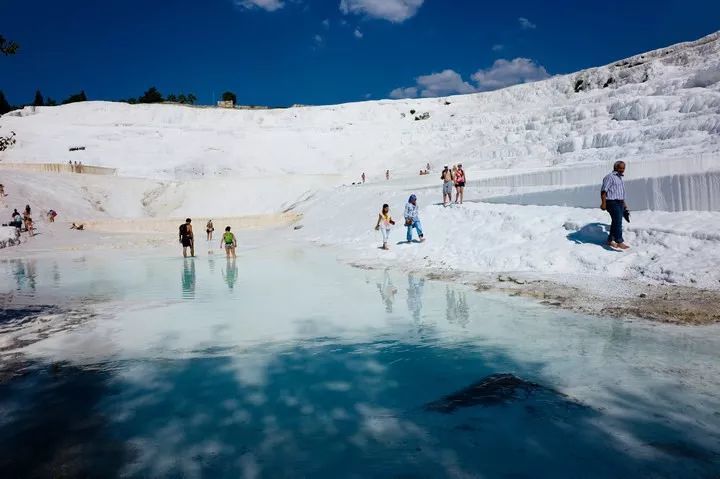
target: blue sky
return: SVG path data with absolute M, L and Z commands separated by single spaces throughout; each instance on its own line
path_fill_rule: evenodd
M 22 45 L 17 56 L 0 57 L 0 86 L 12 104 L 31 102 L 36 88 L 58 101 L 84 88 L 90 99 L 117 99 L 137 96 L 154 84 L 164 93 L 193 92 L 202 103 L 209 103 L 226 90 L 236 91 L 240 103 L 278 106 L 296 103 L 325 104 L 403 96 L 427 96 L 478 91 L 603 64 L 641 52 L 700 37 L 720 29 L 720 0 L 605 0 L 598 2 L 520 0 L 509 2 L 483 2 L 479 0 L 149 0 L 64 1 L 36 0 L 0 0 L 0 33 Z

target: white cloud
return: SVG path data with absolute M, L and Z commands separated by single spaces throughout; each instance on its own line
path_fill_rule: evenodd
M 522 29 L 534 29 L 538 26 L 537 25 L 531 22 L 531 21 L 524 17 L 519 17 L 518 20 Z
M 496 44 L 492 46 L 492 51 L 500 51 L 504 49 L 504 45 L 502 44 Z
M 461 94 L 472 93 L 476 91 L 474 87 L 462 79 L 461 75 L 451 69 L 447 69 L 442 72 L 418 77 L 416 81 L 420 91 L 420 96 L 425 97 L 434 97 L 455 94 Z
M 326 20 L 323 20 L 322 24 L 327 30 L 330 26 L 330 21 L 329 19 L 325 19 Z
M 256 8 L 260 8 L 270 12 L 280 9 L 284 6 L 284 2 L 281 0 L 234 0 L 235 4 L 241 7 L 249 9 Z
M 369 17 L 386 20 L 395 23 L 400 23 L 414 16 L 423 4 L 425 0 L 340 0 L 340 9 L 343 14 L 367 15 Z
M 475 87 L 462 79 L 461 75 L 450 68 L 439 73 L 435 73 L 421 76 L 416 79 L 416 86 L 403 88 L 397 88 L 390 93 L 391 98 L 435 97 L 456 94 L 463 94 L 472 93 L 476 91 Z
M 390 92 L 390 97 L 395 99 L 408 98 L 414 98 L 418 97 L 418 87 L 408 87 L 406 88 L 396 88 Z
M 360 30 L 356 28 L 354 32 L 354 36 L 359 39 L 362 39 L 364 35 Z
M 317 45 L 321 45 L 323 42 L 323 38 L 321 35 L 317 34 L 313 37 L 313 39 Z
M 512 60 L 501 59 L 496 60 L 490 68 L 478 70 L 471 78 L 474 84 L 464 80 L 460 74 L 450 69 L 416 78 L 416 86 L 396 88 L 390 92 L 390 98 L 438 97 L 459 94 L 466 94 L 494 90 L 517 84 L 536 81 L 551 77 L 545 68 L 526 58 L 516 58 Z
M 494 90 L 521 83 L 526 83 L 546 79 L 550 76 L 544 67 L 527 58 L 516 58 L 510 61 L 503 59 L 496 60 L 491 68 L 478 70 L 472 77 L 473 81 L 477 84 L 479 91 L 485 91 Z

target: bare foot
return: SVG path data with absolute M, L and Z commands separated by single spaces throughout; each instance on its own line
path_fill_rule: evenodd
M 420 242 L 424 242 L 425 240 L 424 236 L 423 238 L 422 236 L 419 240 Z
M 617 248 L 624 250 L 626 250 L 630 248 L 629 246 L 624 243 L 618 243 L 617 246 Z
M 612 247 L 613 248 L 617 248 L 618 246 L 618 244 L 614 241 L 611 240 L 607 242 L 608 246 Z

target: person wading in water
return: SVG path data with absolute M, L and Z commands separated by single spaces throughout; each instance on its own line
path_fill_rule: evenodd
M 223 235 L 221 242 L 221 247 L 225 246 L 226 254 L 227 258 L 236 258 L 236 253 L 237 241 L 235 235 L 231 231 L 231 227 L 227 226 Z
M 180 225 L 179 230 L 179 240 L 183 247 L 183 256 L 187 258 L 187 249 L 189 246 L 190 250 L 191 257 L 194 257 L 194 236 L 190 218 L 187 218 L 184 224 Z
M 213 238 L 214 226 L 211 218 L 206 225 L 207 241 L 212 241 Z

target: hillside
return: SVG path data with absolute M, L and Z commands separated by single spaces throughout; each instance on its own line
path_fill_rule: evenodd
M 2 129 L 16 131 L 18 144 L 0 157 L 5 162 L 65 162 L 69 160 L 118 168 L 121 175 L 172 180 L 229 176 L 260 177 L 287 174 L 341 174 L 348 180 L 357 178 L 364 170 L 370 179 L 380 179 L 388 168 L 396 175 L 415 175 L 426 163 L 463 162 L 470 170 L 531 168 L 625 159 L 656 159 L 690 157 L 720 150 L 720 32 L 698 40 L 640 55 L 605 66 L 493 92 L 443 98 L 368 102 L 329 106 L 257 111 L 201 108 L 173 105 L 132 105 L 103 102 L 89 102 L 56 107 L 27 108 L 0 117 Z M 429 119 L 416 121 L 414 117 L 429 112 Z M 85 151 L 67 151 L 74 146 L 85 146 Z

